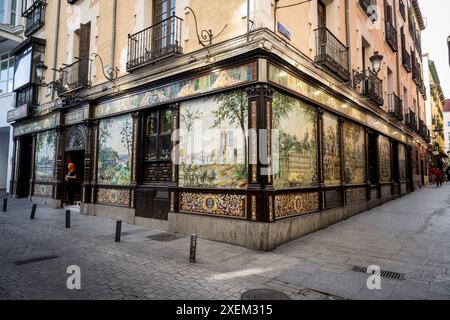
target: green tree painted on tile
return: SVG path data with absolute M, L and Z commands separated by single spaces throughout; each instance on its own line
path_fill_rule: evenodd
M 39 182 L 50 182 L 54 181 L 55 154 L 56 138 L 56 131 L 47 131 L 36 134 L 36 148 L 35 171 L 35 180 Z

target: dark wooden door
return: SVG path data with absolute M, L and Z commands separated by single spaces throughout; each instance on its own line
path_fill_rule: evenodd
M 31 195 L 30 184 L 31 175 L 32 171 L 32 154 L 31 150 L 33 150 L 32 145 L 32 136 L 23 136 L 21 138 L 19 155 L 18 168 L 15 169 L 18 170 L 18 179 L 17 184 L 18 182 L 17 195 L 19 197 L 27 197 Z
M 321 28 L 326 27 L 326 8 L 325 4 L 321 1 L 319 0 L 318 3 L 318 28 Z
M 80 60 L 78 70 L 78 78 L 74 80 L 78 80 L 78 84 L 80 87 L 88 85 L 89 75 L 89 67 L 90 49 L 90 45 L 91 27 L 90 22 L 86 24 L 80 24 L 79 51 L 79 58 Z

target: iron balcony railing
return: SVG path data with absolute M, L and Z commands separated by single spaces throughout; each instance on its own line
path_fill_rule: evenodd
M 382 106 L 384 103 L 382 88 L 382 80 L 378 78 L 376 74 L 370 70 L 366 70 L 358 75 L 355 74 L 354 79 L 359 78 L 361 84 L 359 87 L 360 93 L 377 104 L 378 106 Z
M 348 65 L 348 57 L 349 51 L 347 47 L 329 30 L 325 27 L 315 29 L 316 41 L 316 50 L 315 63 L 319 64 L 324 66 L 336 74 L 342 79 L 348 81 L 350 78 L 350 73 Z
M 411 62 L 411 54 L 404 48 L 402 48 L 402 64 L 405 69 L 408 73 L 411 73 L 412 69 Z
M 404 118 L 403 111 L 402 100 L 394 93 L 390 94 L 388 94 L 388 112 L 402 122 Z
M 405 124 L 409 126 L 411 129 L 416 130 L 417 130 L 417 120 L 415 112 L 409 109 L 409 110 L 405 115 Z
M 376 0 L 359 0 L 359 2 L 362 8 L 368 16 L 368 17 L 372 18 L 375 12 Z
M 412 60 L 412 75 L 413 79 L 417 86 L 420 86 L 421 82 L 420 72 L 419 70 L 417 61 Z
M 399 10 L 402 17 L 405 22 L 406 20 L 406 7 L 403 1 L 404 0 L 399 0 Z
M 181 37 L 182 19 L 176 16 L 172 16 L 158 23 L 132 35 L 128 35 L 128 50 L 127 69 L 128 71 L 155 61 L 164 58 L 174 55 L 178 55 L 183 53 L 183 49 L 181 43 Z
M 90 86 L 91 84 L 90 70 L 91 70 L 91 59 L 82 59 L 71 64 L 67 65 L 60 69 L 60 83 L 63 88 L 64 92 L 68 92 Z
M 27 37 L 31 35 L 45 24 L 45 8 L 47 4 L 46 1 L 35 1 L 22 16 L 25 18 L 25 26 L 24 35 Z
M 385 27 L 385 37 L 386 41 L 391 49 L 395 52 L 397 52 L 398 48 L 397 36 L 397 32 L 395 28 L 392 23 L 393 22 L 387 21 L 386 20 Z
M 419 134 L 424 138 L 426 138 L 428 134 L 428 129 L 424 121 L 420 119 L 419 120 Z

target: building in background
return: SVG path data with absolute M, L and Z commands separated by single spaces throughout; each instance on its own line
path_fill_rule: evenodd
M 427 92 L 430 92 L 430 96 L 426 103 L 427 125 L 431 133 L 430 158 L 430 166 L 438 167 L 442 169 L 447 162 L 447 157 L 445 139 L 445 128 L 448 124 L 445 123 L 444 115 L 445 97 L 440 82 L 439 76 L 434 61 L 429 59 L 429 55 L 427 53 L 424 57 L 424 64 L 429 66 L 424 73 L 424 76 Z
M 20 10 L 20 1 L 16 0 L 1 0 L 0 3 L 0 193 L 5 192 L 9 192 L 10 171 L 11 167 L 10 162 L 12 158 L 12 144 L 9 143 L 12 141 L 12 131 L 7 119 L 7 112 L 13 108 L 13 95 L 14 57 L 10 51 L 17 46 L 23 39 L 23 27 L 20 22 L 22 21 Z
M 450 156 L 450 99 L 446 99 L 445 102 L 443 111 L 444 121 L 443 120 L 444 125 L 444 129 L 445 147 L 445 153 Z
M 427 183 L 429 132 L 425 124 L 425 88 L 423 77 L 421 31 L 426 27 L 417 0 L 312 1 L 300 4 L 295 0 L 270 1 L 266 0 L 190 1 L 162 0 L 99 1 L 95 0 L 61 1 L 23 0 L 22 11 L 27 39 L 13 50 L 16 68 L 14 80 L 15 106 L 10 112 L 14 133 L 14 157 L 11 187 L 13 195 L 60 207 L 67 201 L 67 188 L 64 179 L 69 161 L 76 165 L 78 184 L 75 200 L 80 203 L 82 213 L 108 217 L 187 234 L 195 233 L 204 238 L 233 243 L 256 249 L 268 249 L 415 190 Z M 277 133 L 266 138 L 251 134 L 260 129 L 274 129 Z M 171 135 L 181 129 L 178 141 L 172 141 Z M 264 150 L 269 152 L 270 158 L 259 158 Z

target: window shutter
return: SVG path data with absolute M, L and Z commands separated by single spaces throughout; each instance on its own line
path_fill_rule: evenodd
M 89 72 L 89 66 L 90 44 L 90 32 L 91 27 L 90 22 L 86 24 L 80 24 L 79 51 L 79 56 L 80 60 L 79 67 L 79 77 L 78 79 L 80 83 L 79 84 L 83 86 L 87 85 Z

